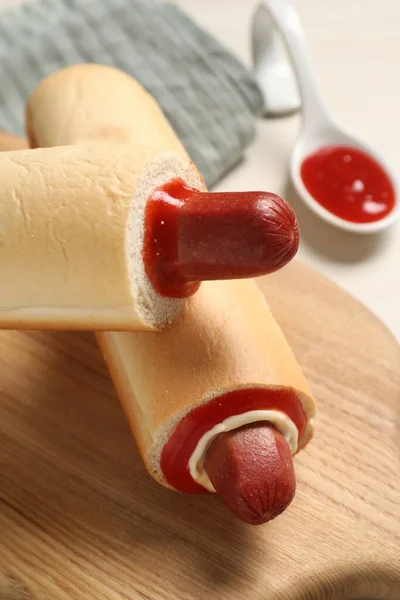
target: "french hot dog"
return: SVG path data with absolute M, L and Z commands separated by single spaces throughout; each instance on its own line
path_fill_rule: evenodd
M 304 447 L 312 437 L 315 405 L 301 370 L 285 338 L 253 280 L 220 282 L 206 282 L 185 304 L 180 315 L 171 326 L 156 334 L 98 332 L 97 337 L 144 461 L 149 471 L 161 484 L 183 492 L 196 493 L 217 491 L 226 504 L 243 520 L 255 524 L 265 522 L 281 513 L 293 498 L 295 487 L 292 455 Z M 79 96 L 87 114 L 92 114 L 87 108 L 92 107 L 96 117 L 90 123 L 75 116 L 82 109 L 63 110 L 63 89 L 67 89 L 74 69 L 57 74 L 57 86 L 46 88 L 46 80 L 39 86 L 40 102 L 30 102 L 28 108 L 30 137 L 36 145 L 56 143 L 65 143 L 58 122 L 68 134 L 68 143 L 81 144 L 80 139 L 110 135 L 112 128 L 107 115 L 96 110 L 91 86 L 81 87 Z M 132 92 L 126 112 L 126 130 L 123 124 L 123 110 L 118 110 L 119 133 L 132 148 L 138 146 L 139 137 L 152 127 L 152 110 L 147 111 L 145 103 L 137 103 Z M 86 81 L 101 75 L 105 95 L 110 87 L 106 79 L 111 70 L 85 65 Z M 42 103 L 47 106 L 46 115 L 55 107 L 48 121 L 40 117 Z M 62 120 L 68 112 L 71 118 L 72 127 Z M 52 102 L 53 88 L 61 100 Z M 114 70 L 114 91 L 117 86 L 118 72 Z M 36 124 L 36 108 L 40 116 Z M 50 129 L 55 126 L 54 138 Z
M 299 237 L 296 218 L 290 206 L 276 195 L 264 192 L 219 194 L 206 192 L 200 176 L 153 99 L 134 81 L 117 70 L 98 67 L 75 66 L 47 79 L 33 92 L 27 110 L 29 140 L 37 149 L 1 154 L 0 161 L 1 180 L 0 207 L 6 221 L 1 233 L 0 279 L 3 285 L 0 300 L 0 327 L 130 330 L 159 329 L 176 317 L 182 305 L 179 299 L 193 295 L 203 280 L 250 277 L 272 272 L 287 263 L 297 251 Z M 128 141 L 133 135 L 132 118 L 124 119 L 133 103 L 138 111 L 147 106 L 150 124 L 146 131 L 138 125 L 135 150 Z M 65 146 L 46 148 L 53 126 L 55 143 L 65 138 Z M 63 96 L 59 83 L 65 76 L 69 79 L 68 89 Z M 78 97 L 77 110 L 70 110 Z M 46 105 L 48 95 L 52 97 L 51 106 Z M 77 131 L 81 131 L 82 137 L 78 142 Z M 81 89 L 92 91 L 81 94 Z
M 241 494 L 236 491 L 236 512 L 243 520 L 260 523 L 280 513 L 284 502 L 289 502 L 295 493 L 291 456 L 307 444 L 313 433 L 314 404 L 306 382 L 288 344 L 254 281 L 207 282 L 202 285 L 196 295 L 190 298 L 182 314 L 169 328 L 154 334 L 106 333 L 98 334 L 98 340 L 147 468 L 160 483 L 183 492 L 194 493 L 218 490 L 223 500 L 235 489 L 242 489 Z M 247 454 L 242 452 L 244 447 L 236 438 L 222 455 L 213 445 L 221 433 L 234 430 L 239 436 L 242 426 L 254 424 L 253 439 Z M 237 472 L 221 467 L 215 470 L 215 453 L 227 461 L 234 450 Z M 261 420 L 273 425 L 279 434 L 266 440 L 258 434 Z M 225 493 L 216 484 L 216 471 L 229 476 Z M 246 513 L 241 497 L 251 498 L 252 492 L 254 501 L 259 503 Z M 276 487 L 280 493 L 271 494 L 271 480 L 277 472 Z M 254 491 L 247 493 L 242 486 L 245 481 Z M 281 454 L 282 445 L 291 451 Z M 255 457 L 257 461 L 249 462 L 249 456 Z M 270 472 L 264 470 L 269 461 Z

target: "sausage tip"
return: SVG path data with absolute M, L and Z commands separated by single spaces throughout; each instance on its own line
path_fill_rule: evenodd
M 275 194 L 267 192 L 204 192 L 190 188 L 180 179 L 175 179 L 152 191 L 146 207 L 143 255 L 146 273 L 157 292 L 163 296 L 178 297 L 188 297 L 197 291 L 201 281 L 256 277 L 274 272 L 286 265 L 296 255 L 299 245 L 299 228 L 295 213 L 289 204 Z
M 254 525 L 264 524 L 280 515 L 290 504 L 295 494 L 296 484 L 291 451 L 286 440 L 270 423 L 259 422 L 219 435 L 210 446 L 205 459 L 205 469 L 216 492 L 227 506 L 244 522 Z

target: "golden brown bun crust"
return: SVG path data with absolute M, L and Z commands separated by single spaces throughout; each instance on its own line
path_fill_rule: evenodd
M 79 64 L 62 69 L 42 80 L 29 97 L 26 109 L 26 126 L 28 134 L 34 144 L 42 147 L 85 143 L 101 139 L 142 145 L 162 142 L 166 150 L 187 156 L 186 152 L 154 98 L 137 82 L 125 73 L 115 68 L 94 64 Z

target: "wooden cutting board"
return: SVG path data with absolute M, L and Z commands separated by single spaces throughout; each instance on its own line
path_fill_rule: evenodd
M 227 600 L 345 600 L 362 597 L 400 600 L 400 353 L 397 343 L 381 323 L 349 295 L 299 262 L 260 282 L 274 312 L 291 342 L 319 401 L 318 428 L 314 442 L 296 458 L 298 489 L 295 501 L 285 514 L 267 526 L 251 527 L 240 523 L 222 507 L 216 497 L 183 496 L 163 489 L 148 477 L 140 460 L 92 334 L 25 332 L 0 332 L 0 569 L 0 600 L 19 600 L 28 596 L 7 576 L 11 575 L 25 585 L 32 598 L 107 600 L 198 600 L 208 598 Z

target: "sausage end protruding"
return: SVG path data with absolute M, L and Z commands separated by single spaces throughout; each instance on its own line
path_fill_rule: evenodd
M 205 460 L 205 469 L 216 492 L 227 506 L 242 520 L 250 524 L 257 525 L 266 523 L 279 515 L 289 506 L 295 494 L 296 484 L 292 455 L 288 444 L 283 435 L 268 422 L 257 422 L 217 436 L 208 451 Z

